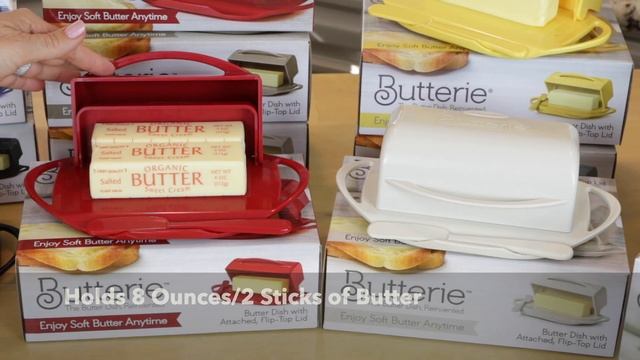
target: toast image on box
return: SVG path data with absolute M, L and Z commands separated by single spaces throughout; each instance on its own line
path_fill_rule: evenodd
M 29 169 L 29 166 L 20 165 L 19 161 L 23 154 L 20 143 L 17 139 L 11 138 L 0 138 L 0 179 L 11 178 Z
M 402 245 L 394 246 L 388 246 L 373 244 L 366 244 L 345 242 L 329 241 L 326 246 L 328 256 L 344 259 L 357 261 L 369 266 L 376 268 L 380 268 L 392 271 L 403 271 L 410 272 L 434 269 L 440 267 L 444 264 L 445 252 L 443 251 L 425 249 Z
M 574 73 L 558 73 L 551 74 L 545 81 L 547 93 L 532 99 L 530 109 L 545 114 L 575 119 L 597 119 L 616 112 L 616 110 L 608 106 L 609 102 L 614 97 L 612 80 L 607 79 L 587 76 Z
M 405 71 L 414 71 L 420 73 L 429 73 L 433 72 L 459 69 L 467 65 L 469 56 L 468 51 L 462 48 L 407 32 L 391 31 L 366 31 L 363 36 L 363 43 L 362 60 L 367 63 L 378 64 L 386 64 Z
M 502 11 L 509 8 L 510 1 L 474 2 L 459 0 L 446 1 L 434 0 L 386 0 L 369 8 L 370 15 L 396 22 L 414 32 L 457 45 L 490 56 L 521 59 L 575 52 L 599 46 L 607 42 L 614 31 L 609 23 L 597 16 L 600 0 L 593 4 L 583 1 L 563 1 L 551 9 L 544 9 L 553 4 L 545 0 L 528 2 L 527 6 L 518 6 L 518 11 Z M 596 37 L 585 41 L 584 37 L 594 32 L 598 33 Z M 536 20 L 535 12 L 548 13 Z M 540 11 L 526 10 L 531 6 L 538 7 Z M 530 23 L 535 23 L 542 26 L 534 26 Z M 510 19 L 503 18 L 508 14 Z
M 57 269 L 66 272 L 96 272 L 125 267 L 136 262 L 139 257 L 139 245 L 132 245 L 130 246 L 106 246 L 67 248 L 33 249 L 21 249 L 17 254 L 17 258 L 20 266 L 45 266 Z
M 521 300 L 516 300 L 515 311 L 519 311 L 524 315 L 566 325 L 593 325 L 610 320 L 605 316 L 601 315 L 600 312 L 607 302 L 607 293 L 605 287 L 586 283 L 563 279 L 549 278 L 532 284 L 534 296 Z
M 151 51 L 151 37 L 147 36 L 130 33 L 123 37 L 116 37 L 118 36 L 108 37 L 101 36 L 95 37 L 88 36 L 83 43 L 87 47 L 96 52 L 112 60 L 118 59 L 125 56 L 149 52 Z

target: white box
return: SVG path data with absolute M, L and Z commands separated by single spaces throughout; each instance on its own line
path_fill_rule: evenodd
M 376 1 L 365 0 L 363 30 L 363 60 L 361 68 L 361 80 L 359 133 L 363 135 L 383 135 L 391 113 L 401 104 L 409 103 L 429 107 L 461 111 L 478 110 L 501 113 L 518 118 L 559 121 L 572 124 L 579 130 L 581 144 L 616 145 L 621 142 L 626 115 L 630 84 L 633 70 L 633 62 L 611 8 L 603 8 L 601 15 L 611 21 L 615 31 L 610 42 L 619 47 L 618 51 L 578 53 L 524 60 L 502 59 L 471 52 L 415 34 L 395 23 L 373 17 L 365 11 Z M 546 114 L 531 108 L 533 99 L 549 92 L 544 82 L 556 73 L 573 74 L 610 80 L 613 85 L 613 97 L 608 103 L 608 108 L 616 111 L 599 118 L 581 120 Z M 454 69 L 440 68 L 446 65 Z
M 52 23 L 70 23 L 80 19 L 89 25 L 89 32 L 102 31 L 118 32 L 135 31 L 188 31 L 223 32 L 313 32 L 314 13 L 313 8 L 296 11 L 286 15 L 257 19 L 251 19 L 247 21 L 230 20 L 220 17 L 200 15 L 195 12 L 178 11 L 183 9 L 173 9 L 169 6 L 164 8 L 153 6 L 154 1 L 136 0 L 116 1 L 121 6 L 114 6 L 115 1 L 105 0 L 99 0 L 90 2 L 78 0 L 77 1 L 43 0 L 43 18 Z M 302 5 L 313 5 L 314 0 L 300 1 Z M 164 1 L 164 3 L 174 3 L 179 4 L 183 1 Z M 252 14 L 240 13 L 241 17 Z M 265 1 L 254 1 L 259 4 Z
M 274 154 L 300 154 L 306 162 L 308 159 L 308 123 L 263 123 L 263 142 L 265 153 Z M 50 160 L 56 160 L 71 157 L 73 154 L 73 149 L 72 128 L 51 128 L 49 131 L 49 144 Z
M 10 165 L 8 169 L 0 170 L 0 204 L 5 203 L 19 202 L 23 201 L 26 194 L 23 183 L 26 174 L 30 164 L 37 160 L 37 154 L 34 125 L 32 121 L 7 125 L 0 125 L 0 154 L 8 154 L 10 159 Z
M 394 240 L 372 239 L 367 234 L 367 222 L 353 210 L 342 195 L 338 193 L 327 242 L 324 328 L 326 329 L 527 348 L 600 356 L 614 356 L 629 272 L 621 220 L 601 235 L 601 241 L 611 244 L 605 257 L 577 257 L 567 261 L 535 260 L 519 261 L 469 255 L 450 252 L 444 255 L 444 262 L 431 263 L 439 267 L 421 271 L 418 267 L 432 259 L 429 251 L 413 252 L 416 248 L 406 247 L 411 255 L 402 260 L 396 254 L 402 244 Z M 585 318 L 570 318 L 531 311 L 534 288 L 552 283 L 566 290 L 572 287 L 590 291 L 595 301 L 593 314 Z M 380 303 L 358 303 L 353 293 L 366 290 L 379 301 L 381 295 L 395 293 L 411 297 L 417 293 L 417 301 L 402 305 L 395 305 L 384 301 Z M 367 169 L 357 169 L 349 175 L 348 188 L 357 199 Z M 614 180 L 595 178 L 582 178 L 609 191 L 615 192 Z M 608 215 L 594 203 L 593 218 L 600 218 Z M 368 260 L 362 256 L 368 246 L 374 248 Z M 344 161 L 355 161 L 359 158 L 349 157 Z M 413 262 L 425 255 L 425 261 Z M 567 325 L 569 321 L 584 325 Z
M 593 145 L 580 145 L 580 175 L 583 176 L 607 178 L 614 178 L 617 161 L 617 151 L 615 146 Z M 354 156 L 378 158 L 380 155 L 380 146 L 383 140 L 383 136 L 368 135 L 370 136 L 361 135 L 356 137 L 354 152 Z
M 309 227 L 287 236 L 252 240 L 152 240 L 142 241 L 106 240 L 89 237 L 62 224 L 30 199 L 25 199 L 18 254 L 17 272 L 26 341 L 48 341 L 146 336 L 315 328 L 319 324 L 321 248 L 316 227 Z M 282 273 L 272 267 L 290 269 L 292 274 L 288 296 L 289 303 L 283 304 L 269 297 L 256 298 L 256 303 L 243 304 L 240 295 L 234 301 L 235 291 L 226 291 L 235 273 L 230 267 L 239 262 L 243 267 L 249 262 L 264 269 L 257 274 L 253 268 L 252 274 L 275 277 Z M 97 303 L 95 299 L 112 290 L 124 297 L 123 304 Z M 88 305 L 73 303 L 76 288 L 79 294 L 94 294 L 94 299 L 86 298 Z M 168 292 L 167 297 L 152 301 L 153 291 L 161 287 Z M 192 296 L 203 297 L 193 305 L 180 305 L 180 295 L 186 301 Z M 303 211 L 303 217 L 310 220 L 315 219 L 310 202 Z M 208 298 L 212 293 L 229 296 L 217 303 Z M 143 305 L 136 305 L 134 296 L 140 296 L 144 301 Z M 40 191 L 47 193 L 47 185 L 40 185 Z M 290 171 L 282 173 L 284 177 L 291 178 Z M 67 252 L 62 256 L 56 256 L 54 252 Z M 68 298 L 65 288 L 72 290 Z M 138 288 L 145 290 L 136 295 Z M 299 299 L 296 294 L 306 296 Z M 169 303 L 163 304 L 165 298 Z
M 23 90 L 13 90 L 4 88 L 0 88 L 0 125 L 6 124 L 23 123 L 27 121 L 26 109 Z
M 636 257 L 632 279 L 629 291 L 629 295 L 624 323 L 624 328 L 620 342 L 619 360 L 635 360 L 640 358 L 640 257 Z
M 110 34 L 90 34 L 86 43 L 91 48 L 111 58 L 119 58 L 127 55 L 157 51 L 182 51 L 195 52 L 227 60 L 237 51 L 247 51 L 259 54 L 263 52 L 278 55 L 292 56 L 292 63 L 297 65 L 297 72 L 291 80 L 297 85 L 290 92 L 275 96 L 263 96 L 263 114 L 265 122 L 308 122 L 311 67 L 310 63 L 310 39 L 308 34 L 296 33 L 237 35 L 194 33 L 112 33 Z M 183 61 L 162 60 L 142 63 L 130 66 L 118 71 L 119 74 L 151 75 L 200 74 L 220 74 L 220 71 L 198 63 Z M 71 116 L 70 85 L 47 81 L 45 92 L 48 123 L 50 127 L 70 127 L 72 123 Z

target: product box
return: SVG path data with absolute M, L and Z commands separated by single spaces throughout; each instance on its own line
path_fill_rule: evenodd
M 59 222 L 30 199 L 25 199 L 17 257 L 17 272 L 26 341 L 47 341 L 145 336 L 314 328 L 319 324 L 321 249 L 311 203 L 306 204 L 302 216 L 311 223 L 289 236 L 249 240 L 157 240 L 133 241 L 92 238 Z M 47 193 L 55 174 L 43 174 L 37 186 L 40 193 Z M 291 170 L 282 172 L 284 178 L 291 179 L 295 177 Z M 240 289 L 252 289 L 252 294 Z
M 0 125 L 26 122 L 27 117 L 23 90 L 14 90 L 0 87 Z
M 499 113 L 518 118 L 561 121 L 572 124 L 579 130 L 581 142 L 587 144 L 616 145 L 621 142 L 626 115 L 633 62 L 611 8 L 602 8 L 601 16 L 612 22 L 615 32 L 609 43 L 588 52 L 521 60 L 496 58 L 476 53 L 414 33 L 393 22 L 376 18 L 366 11 L 376 1 L 365 0 L 363 30 L 359 131 L 363 135 L 383 135 L 391 114 L 400 104 L 416 104 L 428 107 L 462 111 L 486 111 Z M 564 91 L 567 98 L 576 103 L 587 98 L 590 103 L 579 105 L 585 109 L 568 111 L 548 104 L 549 93 L 555 90 Z
M 598 241 L 583 246 L 578 253 L 592 257 L 576 257 L 567 261 L 537 260 L 510 260 L 415 248 L 393 240 L 373 239 L 367 235 L 367 222 L 354 211 L 342 195 L 338 193 L 331 222 L 327 243 L 324 329 L 527 348 L 600 356 L 614 356 L 629 272 L 622 227 L 620 220 L 599 237 Z M 357 200 L 368 170 L 360 167 L 349 174 L 347 186 Z M 593 198 L 592 222 L 601 222 L 608 214 L 603 205 Z M 582 179 L 615 193 L 614 180 L 596 178 Z M 356 161 L 363 158 L 347 158 L 346 161 Z
M 272 154 L 300 154 L 306 162 L 308 159 L 308 123 L 265 123 L 263 126 L 263 142 L 265 153 Z M 49 155 L 51 160 L 56 160 L 71 157 L 73 154 L 73 135 L 72 128 L 48 128 L 49 140 Z
M 591 145 L 580 145 L 580 175 L 583 176 L 609 178 L 614 178 L 617 159 L 617 152 L 615 146 Z M 369 135 L 357 135 L 355 141 L 354 152 L 354 156 L 379 158 L 383 140 L 383 136 Z
M 634 271 L 629 291 L 629 296 L 627 304 L 626 315 L 624 322 L 624 328 L 620 342 L 619 360 L 635 360 L 640 358 L 640 256 L 635 261 Z
M 237 32 L 313 32 L 314 0 L 218 0 L 214 1 L 196 0 L 97 0 L 90 1 L 72 0 L 43 0 L 43 18 L 49 22 L 61 25 L 81 20 L 89 25 L 88 30 L 92 32 L 169 31 Z
M 0 0 L 0 12 L 5 12 L 13 10 L 15 10 L 17 5 L 16 2 L 16 0 Z
M 195 52 L 227 60 L 240 66 L 262 74 L 263 80 L 263 113 L 265 122 L 308 122 L 311 67 L 310 63 L 310 39 L 308 34 L 296 33 L 239 35 L 193 33 L 98 33 L 89 35 L 85 45 L 109 58 L 114 59 L 129 55 L 158 51 L 184 51 Z M 195 62 L 175 60 L 157 60 L 132 65 L 119 70 L 117 74 L 153 75 L 222 74 L 219 70 Z M 47 81 L 45 97 L 49 127 L 71 127 L 71 108 L 70 85 Z
M 23 183 L 24 178 L 29 168 L 29 164 L 37 160 L 37 156 L 35 134 L 33 121 L 29 121 L 23 123 L 4 125 L 0 125 L 0 204 L 5 203 L 20 202 L 24 200 L 25 194 Z

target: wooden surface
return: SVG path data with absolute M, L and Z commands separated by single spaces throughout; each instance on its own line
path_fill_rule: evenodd
M 0 359 L 67 358 L 71 356 L 86 356 L 92 359 L 188 359 L 221 357 L 227 359 L 263 358 L 268 359 L 368 359 L 506 359 L 594 359 L 577 355 L 469 344 L 319 330 L 287 331 L 259 333 L 222 334 L 45 343 L 24 343 L 21 333 L 19 309 L 14 275 L 10 273 L 0 278 Z M 350 75 L 314 75 L 311 127 L 311 153 L 310 164 L 312 179 L 311 188 L 322 239 L 326 238 L 331 211 L 336 191 L 334 177 L 344 155 L 351 154 L 357 119 L 358 78 Z M 620 155 L 617 174 L 630 253 L 637 254 L 640 249 L 640 149 L 640 124 L 636 119 L 640 114 L 640 81 L 633 85 L 633 99 L 629 114 L 629 121 Z M 0 206 L 0 221 L 17 225 L 20 214 L 20 205 Z

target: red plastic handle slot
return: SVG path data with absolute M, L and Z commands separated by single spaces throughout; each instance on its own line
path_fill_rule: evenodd
M 37 192 L 35 187 L 39 177 L 46 172 L 55 168 L 59 168 L 63 160 L 57 160 L 40 165 L 29 171 L 25 177 L 24 183 L 25 189 L 31 199 L 44 209 L 50 214 L 55 216 L 55 212 L 52 206 L 41 197 Z
M 265 158 L 273 158 L 277 164 L 285 166 L 290 168 L 296 172 L 299 178 L 297 188 L 275 209 L 274 213 L 279 213 L 285 208 L 292 202 L 299 198 L 309 185 L 309 175 L 308 171 L 304 166 L 297 162 L 293 160 L 281 157 L 274 156 L 270 155 L 265 155 Z
M 127 66 L 143 62 L 158 60 L 182 60 L 202 63 L 224 71 L 225 75 L 246 75 L 250 73 L 238 66 L 221 59 L 197 53 L 177 51 L 156 51 L 158 52 L 153 52 L 137 54 L 117 59 L 113 63 L 116 69 L 120 69 Z

